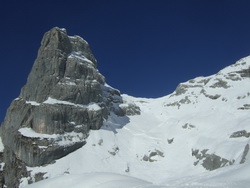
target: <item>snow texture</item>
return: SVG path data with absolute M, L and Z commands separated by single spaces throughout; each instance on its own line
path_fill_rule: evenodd
M 93 62 L 80 53 L 76 52 L 72 52 L 68 57 L 69 58 L 76 58 L 85 62 L 87 62 L 91 64 L 93 64 Z
M 0 152 L 3 152 L 4 148 L 4 145 L 3 145 L 1 137 L 0 138 Z
M 87 108 L 91 111 L 97 111 L 101 110 L 101 107 L 96 103 L 91 103 L 87 105 L 77 104 L 66 101 L 63 101 L 51 98 L 50 96 L 46 101 L 42 102 L 45 104 L 59 104 L 70 105 L 78 107 Z M 35 102 L 31 103 L 34 105 Z
M 43 178 L 49 179 L 27 186 L 28 178 L 23 178 L 20 187 L 34 188 L 47 187 L 69 187 L 73 188 L 84 187 L 92 188 L 133 187 L 147 188 L 151 187 L 188 188 L 248 188 L 250 184 L 250 156 L 245 149 L 250 143 L 249 136 L 230 137 L 243 129 L 246 133 L 250 133 L 250 119 L 248 105 L 250 105 L 250 77 L 240 75 L 242 70 L 250 69 L 250 57 L 246 57 L 235 64 L 224 69 L 214 75 L 207 77 L 199 77 L 180 84 L 172 94 L 164 97 L 155 99 L 137 98 L 122 94 L 123 101 L 139 106 L 141 110 L 141 115 L 120 117 L 112 113 L 104 123 L 101 129 L 97 131 L 91 131 L 85 146 L 47 166 L 27 168 L 33 176 L 39 173 L 44 173 Z M 220 156 L 220 160 L 225 159 L 229 162 L 223 167 L 210 171 L 203 167 L 207 159 L 201 157 L 203 152 L 204 156 Z M 52 104 L 65 102 L 49 99 L 45 102 Z M 95 110 L 101 108 L 96 104 L 90 104 L 89 108 Z M 28 129 L 22 129 L 20 133 L 36 136 L 32 133 L 27 133 Z M 245 156 L 245 163 L 241 162 Z

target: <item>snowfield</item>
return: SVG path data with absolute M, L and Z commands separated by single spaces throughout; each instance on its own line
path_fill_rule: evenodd
M 49 188 L 53 188 L 57 187 L 68 188 L 66 187 L 77 188 L 89 187 L 98 188 L 114 188 L 121 187 L 119 188 L 137 187 L 158 188 L 162 187 L 163 186 L 152 185 L 151 183 L 141 180 L 123 175 L 121 175 L 110 173 L 86 173 L 88 174 L 72 175 L 66 175 L 55 178 L 49 179 L 29 186 L 29 188 L 45 188 L 43 187 Z
M 86 145 L 74 152 L 58 160 L 53 164 L 45 166 L 28 168 L 32 175 L 40 173 L 48 179 L 28 186 L 28 179 L 23 178 L 20 187 L 35 188 L 45 187 L 98 188 L 110 188 L 114 187 L 127 188 L 151 188 L 155 187 L 184 188 L 250 188 L 250 156 L 249 151 L 250 137 L 250 79 L 248 75 L 250 64 L 250 57 L 246 57 L 235 64 L 226 68 L 214 75 L 207 77 L 199 77 L 180 84 L 172 94 L 158 99 L 135 98 L 127 95 L 121 95 L 125 104 L 134 104 L 141 109 L 141 115 L 119 117 L 111 113 L 100 130 L 90 132 Z M 95 103 L 94 110 L 98 107 Z

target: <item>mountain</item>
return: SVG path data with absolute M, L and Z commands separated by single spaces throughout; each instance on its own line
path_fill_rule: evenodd
M 250 107 L 250 56 L 245 58 L 209 77 L 199 77 L 180 84 L 172 94 L 164 97 L 155 99 L 137 98 L 123 94 L 106 83 L 104 78 L 97 69 L 97 64 L 87 42 L 78 36 L 68 36 L 65 29 L 54 28 L 45 34 L 35 62 L 26 84 L 23 88 L 19 97 L 12 102 L 0 130 L 1 136 L 0 150 L 1 168 L 1 182 L 8 187 L 103 187 L 203 187 L 248 187 L 250 183 L 249 147 L 250 125 L 249 113 Z
M 80 37 L 76 36 L 71 37 L 67 35 L 66 30 L 57 28 L 54 28 L 45 34 L 42 40 L 38 55 L 27 81 L 26 85 L 22 88 L 20 96 L 13 101 L 9 108 L 4 121 L 1 127 L 1 136 L 4 147 L 3 157 L 4 165 L 2 180 L 8 187 L 18 187 L 20 178 L 29 176 L 26 166 L 34 167 L 48 164 L 76 150 L 84 145 L 90 129 L 99 129 L 102 125 L 104 119 L 107 119 L 110 112 L 121 115 L 126 114 L 119 106 L 122 101 L 119 91 L 112 88 L 105 84 L 105 79 L 96 68 L 97 64 L 87 42 Z

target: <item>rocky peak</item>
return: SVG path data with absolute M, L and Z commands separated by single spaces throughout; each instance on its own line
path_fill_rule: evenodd
M 38 55 L 28 79 L 27 83 L 23 89 L 22 89 L 20 97 L 28 101 L 44 102 L 49 96 L 62 100 L 65 100 L 76 103 L 87 104 L 94 100 L 96 103 L 99 99 L 95 97 L 86 98 L 83 92 L 73 92 L 71 96 L 65 96 L 63 87 L 59 86 L 67 83 L 71 83 L 71 88 L 75 85 L 82 84 L 82 81 L 96 81 L 104 85 L 104 77 L 100 74 L 96 68 L 96 61 L 91 51 L 87 42 L 80 37 L 76 36 L 72 37 L 68 36 L 65 29 L 54 28 L 45 34 L 42 40 Z
M 16 187 L 21 176 L 27 176 L 26 166 L 36 166 L 48 164 L 57 159 L 62 157 L 84 145 L 90 129 L 99 129 L 111 111 L 120 115 L 124 114 L 119 106 L 122 102 L 119 91 L 112 88 L 105 84 L 105 79 L 96 68 L 97 64 L 95 59 L 87 42 L 79 36 L 68 36 L 66 30 L 55 27 L 46 33 L 43 37 L 37 58 L 28 77 L 26 85 L 22 88 L 20 96 L 14 100 L 9 108 L 4 121 L 0 129 L 1 138 L 5 148 L 3 154 L 3 162 L 5 163 L 3 179 L 8 187 Z M 17 169 L 12 164 L 17 164 L 23 168 Z
M 68 36 L 67 33 L 66 29 L 62 29 L 57 27 L 54 27 L 49 31 L 44 34 L 41 44 L 41 48 L 39 49 L 39 53 L 41 53 L 44 51 L 50 51 L 50 50 L 54 51 L 58 50 L 62 52 L 62 53 L 69 54 L 72 52 L 78 52 L 85 56 L 85 57 L 93 62 L 96 67 L 96 61 L 88 44 L 84 39 L 79 36 Z

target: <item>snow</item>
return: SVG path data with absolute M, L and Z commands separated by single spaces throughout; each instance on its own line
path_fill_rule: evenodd
M 50 97 L 49 96 L 47 100 L 42 103 L 47 104 L 60 104 L 71 105 L 76 106 L 76 104 L 66 101 L 58 100 Z
M 64 32 L 66 32 L 66 29 L 64 28 L 55 27 L 55 28 Z
M 39 106 L 41 104 L 35 101 L 26 101 L 27 104 L 30 104 L 34 106 Z
M 62 83 L 64 82 L 59 82 L 60 85 L 65 85 L 76 86 L 76 84 L 77 83 L 73 82 L 66 80 L 66 82 Z
M 76 104 L 71 102 L 65 101 L 60 100 L 49 97 L 48 98 L 48 99 L 43 102 L 43 104 L 48 104 L 55 105 L 53 104 L 69 105 L 82 108 L 85 108 L 91 111 L 98 111 L 102 109 L 97 103 L 92 102 L 86 105 L 80 104 Z M 35 101 L 26 101 L 25 100 L 26 104 L 30 104 L 34 106 L 38 106 L 42 104 L 42 103 L 39 103 Z M 18 98 L 16 99 L 14 100 L 21 100 Z M 70 85 L 72 85 L 75 83 L 71 83 Z M 66 82 L 66 83 L 70 84 L 68 83 L 70 82 Z
M 33 130 L 34 129 L 29 128 L 25 127 L 27 128 L 21 128 L 18 130 L 23 136 L 32 138 L 45 139 L 53 139 L 56 141 L 55 143 L 61 146 L 64 146 L 71 145 L 77 142 L 82 142 L 80 141 L 84 140 L 85 136 L 83 133 L 69 132 L 71 133 L 64 133 L 63 135 L 59 134 L 51 134 L 53 135 L 38 133 Z M 48 148 L 45 146 L 38 146 L 42 149 L 43 148 Z
M 91 111 L 97 111 L 101 110 L 101 107 L 96 103 L 91 103 L 88 105 L 88 109 Z
M 0 162 L 0 171 L 3 171 L 5 165 L 6 164 L 2 162 L 1 164 Z
M 69 56 L 67 57 L 70 58 L 76 58 L 85 62 L 87 62 L 91 64 L 92 64 L 94 63 L 79 52 L 71 52 Z
M 104 86 L 113 90 L 118 90 L 114 88 L 113 87 L 106 83 L 105 82 Z
M 250 67 L 250 56 L 246 56 L 248 57 L 245 57 L 239 60 L 234 64 L 223 69 L 218 73 L 220 74 L 224 74 L 231 73 L 242 70 L 247 69 Z
M 82 37 L 78 35 L 73 35 L 75 36 L 70 36 L 68 37 L 74 40 L 78 39 L 82 41 L 86 44 L 88 45 L 88 42 L 82 38 Z
M 22 135 L 26 137 L 37 138 L 46 139 L 44 138 L 49 139 L 56 139 L 57 135 L 55 134 L 52 135 L 39 133 L 35 132 L 33 129 L 29 128 L 25 127 L 27 128 L 21 128 L 18 130 Z
M 249 125 L 250 121 L 249 110 L 239 110 L 246 104 L 250 104 L 249 90 L 250 86 L 249 78 L 245 77 L 238 81 L 227 79 L 227 74 L 250 67 L 250 57 L 246 58 L 210 77 L 199 77 L 181 84 L 187 85 L 186 91 L 179 95 L 173 94 L 157 99 L 136 98 L 126 95 L 121 96 L 125 104 L 134 104 L 140 107 L 141 115 L 119 117 L 111 113 L 100 130 L 90 132 L 86 145 L 72 153 L 58 160 L 54 164 L 38 167 L 27 167 L 33 177 L 38 172 L 47 173 L 43 176 L 49 179 L 27 186 L 27 179 L 23 178 L 20 187 L 34 188 L 45 187 L 70 187 L 75 188 L 82 187 L 95 188 L 100 187 L 104 188 L 121 187 L 137 187 L 146 188 L 150 187 L 189 188 L 248 188 L 250 183 L 250 153 L 246 157 L 245 164 L 240 164 L 246 144 L 250 144 L 250 138 L 243 137 L 235 138 L 229 138 L 234 132 L 242 130 L 250 131 Z M 191 152 L 196 149 L 200 151 L 207 150 L 207 154 L 215 154 L 230 161 L 235 161 L 233 165 L 209 171 L 202 166 L 203 158 L 195 165 L 197 159 Z M 46 103 L 53 104 L 77 105 L 69 102 L 49 98 Z M 213 86 L 220 78 L 228 84 L 228 88 Z M 100 106 L 94 102 L 86 106 L 91 110 L 101 110 Z M 220 95 L 218 99 L 210 99 L 211 96 Z M 24 129 L 21 134 L 26 134 Z M 184 103 L 182 99 L 188 99 Z
M 70 187 L 71 188 L 80 188 L 84 187 L 89 188 L 118 188 L 116 187 L 123 188 L 135 187 L 160 188 L 164 188 L 161 186 L 153 185 L 152 183 L 128 176 L 111 173 L 88 173 L 84 174 L 70 175 L 66 174 L 62 176 L 50 179 L 28 186 L 26 187 L 29 188 L 56 188 L 54 187 L 66 188 Z
M 0 138 L 0 152 L 3 152 L 4 148 L 4 145 L 3 145 L 1 137 Z
M 91 103 L 87 105 L 77 104 L 71 102 L 65 101 L 60 100 L 49 97 L 48 98 L 47 100 L 42 103 L 47 104 L 57 104 L 70 105 L 83 108 L 86 108 L 91 111 L 97 111 L 101 110 L 101 107 L 96 103 Z

